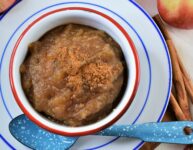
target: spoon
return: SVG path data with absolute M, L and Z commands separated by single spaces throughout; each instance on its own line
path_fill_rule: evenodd
M 188 127 L 191 129 L 193 128 L 193 122 L 189 121 L 182 121 L 180 122 L 176 122 L 154 123 L 149 123 L 133 125 L 114 125 L 100 132 L 96 133 L 96 135 L 107 136 L 117 136 L 133 138 L 137 138 L 147 142 L 173 143 L 178 144 L 193 144 L 193 133 L 188 134 L 183 130 Z M 32 122 L 24 115 L 20 115 L 12 120 L 9 125 L 9 129 L 12 135 L 19 141 L 25 145 L 33 149 L 39 150 L 43 149 L 47 150 L 51 150 L 55 149 L 60 150 L 68 149 L 77 141 L 78 137 L 68 137 L 55 134 L 47 131 L 39 127 Z

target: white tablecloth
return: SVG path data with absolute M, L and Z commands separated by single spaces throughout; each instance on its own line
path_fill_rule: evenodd
M 182 60 L 192 79 L 193 79 L 193 30 L 185 30 L 174 28 L 170 26 L 167 26 L 168 30 L 170 33 L 173 40 L 175 44 L 179 54 L 182 59 Z M 150 15 L 153 16 L 158 13 L 157 9 L 157 5 L 156 0 L 135 0 L 148 12 L 149 12 Z M 185 147 L 181 145 L 166 144 L 161 144 L 156 150 L 181 150 Z M 193 106 L 192 109 L 193 111 Z

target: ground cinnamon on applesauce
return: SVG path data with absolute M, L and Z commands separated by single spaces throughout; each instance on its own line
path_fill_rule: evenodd
M 118 102 L 121 89 L 124 90 L 123 85 L 125 69 L 124 60 L 120 46 L 108 35 L 105 32 L 86 26 L 74 24 L 70 24 L 57 27 L 54 29 L 48 32 L 39 40 L 29 45 L 28 53 L 23 63 L 20 68 L 22 85 L 25 93 L 35 110 L 45 115 L 55 121 L 71 126 L 81 126 L 95 122 L 105 117 L 113 110 L 113 104 Z

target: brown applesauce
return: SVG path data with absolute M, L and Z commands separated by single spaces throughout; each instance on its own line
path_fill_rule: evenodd
M 81 126 L 95 122 L 107 116 L 113 109 L 120 99 L 120 95 L 124 89 L 123 88 L 125 69 L 125 63 L 120 46 L 108 35 L 104 32 L 87 26 L 75 24 L 69 24 L 57 27 L 48 32 L 37 41 L 30 44 L 28 49 L 28 53 L 23 63 L 20 67 L 22 86 L 27 97 L 34 108 L 48 118 L 59 123 L 71 126 Z

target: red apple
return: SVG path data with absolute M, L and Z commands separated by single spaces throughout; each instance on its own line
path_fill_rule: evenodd
M 0 0 L 0 13 L 8 9 L 15 1 L 16 0 Z
M 185 29 L 189 29 L 193 28 L 193 0 L 157 0 L 157 4 L 159 13 L 162 19 L 167 23 L 172 26 Z

